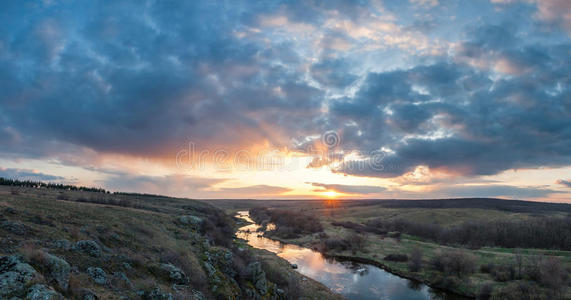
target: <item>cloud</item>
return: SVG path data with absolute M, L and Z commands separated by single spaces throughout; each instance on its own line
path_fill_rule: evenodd
M 556 183 L 562 185 L 566 187 L 571 187 L 571 180 L 558 179 Z
M 313 182 L 306 182 L 307 184 L 311 184 L 312 186 L 320 188 L 315 191 L 322 191 L 333 190 L 337 192 L 351 194 L 375 194 L 385 192 L 386 188 L 378 186 L 356 185 L 331 184 L 318 183 Z
M 231 188 L 222 188 L 218 190 L 225 194 L 229 197 L 239 197 L 237 198 L 246 197 L 259 197 L 279 195 L 287 192 L 292 191 L 292 189 L 283 187 L 266 185 L 255 185 L 251 186 Z
M 441 197 L 506 197 L 515 199 L 530 198 L 545 198 L 554 193 L 559 193 L 561 192 L 543 187 L 521 187 L 506 185 L 479 185 L 477 186 L 454 186 L 442 187 L 432 192 Z
M 432 172 L 469 176 L 492 175 L 510 169 L 571 165 L 571 102 L 569 98 L 569 33 L 546 29 L 544 25 L 568 27 L 569 1 L 513 2 L 503 10 L 483 2 L 474 3 L 468 16 L 460 5 L 435 6 L 439 1 L 384 2 L 336 0 L 325 5 L 318 1 L 235 1 L 215 3 L 192 1 L 169 3 L 158 1 L 142 5 L 137 1 L 121 1 L 99 1 L 87 4 L 67 1 L 33 5 L 17 5 L 5 1 L 0 3 L 0 141 L 1 157 L 53 159 L 87 167 L 100 156 L 113 155 L 174 162 L 177 153 L 192 141 L 199 150 L 275 148 L 300 150 L 315 142 L 315 137 L 331 129 L 341 134 L 341 142 L 333 159 L 315 158 L 310 167 L 330 166 L 334 172 L 352 175 L 395 178 L 424 166 Z M 108 184 L 119 189 L 158 191 L 162 189 L 208 196 L 219 182 L 173 174 L 170 176 L 108 175 Z M 269 185 L 250 186 L 251 191 L 282 193 L 288 191 Z M 218 193 L 248 193 L 240 188 L 233 190 L 218 189 Z M 527 22 L 534 15 L 538 22 Z
M 0 177 L 5 178 L 22 180 L 41 181 L 64 181 L 66 178 L 58 176 L 42 173 L 34 170 L 27 169 L 5 168 L 0 167 Z
M 143 175 L 134 175 L 122 172 L 115 172 L 100 182 L 107 190 L 143 193 L 156 194 L 160 194 L 174 196 L 182 196 L 208 194 L 208 189 L 217 184 L 224 182 L 224 179 L 206 178 L 193 176 L 179 175 L 153 176 Z

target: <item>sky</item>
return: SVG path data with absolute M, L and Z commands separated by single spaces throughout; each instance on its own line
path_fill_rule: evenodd
M 571 0 L 516 0 L 462 1 L 432 0 L 227 1 L 63 0 L 0 0 L 0 176 L 101 187 L 111 190 L 199 198 L 301 199 L 306 198 L 403 198 L 493 197 L 571 203 L 571 94 L 569 90 L 571 67 Z

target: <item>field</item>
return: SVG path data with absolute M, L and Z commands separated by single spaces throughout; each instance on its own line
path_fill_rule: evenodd
M 388 232 L 380 234 L 375 231 L 374 223 L 382 219 L 382 224 L 391 224 L 403 220 L 410 221 L 425 227 L 438 226 L 439 230 L 447 231 L 469 224 L 502 224 L 506 223 L 527 224 L 545 219 L 566 220 L 571 212 L 571 205 L 488 199 L 461 199 L 457 200 L 407 201 L 263 201 L 217 201 L 211 202 L 231 213 L 239 210 L 258 209 L 265 206 L 273 210 L 279 210 L 282 216 L 286 211 L 316 217 L 322 225 L 323 232 L 292 234 L 290 229 L 285 236 L 278 231 L 269 234 L 272 238 L 313 248 L 334 256 L 342 256 L 378 264 L 397 274 L 451 290 L 464 295 L 475 296 L 494 292 L 497 298 L 511 297 L 517 300 L 522 294 L 540 299 L 571 298 L 568 275 L 571 270 L 571 249 L 545 249 L 526 247 L 513 248 L 493 246 L 477 246 L 453 243 L 446 243 L 403 232 Z M 435 262 L 458 254 L 459 265 L 468 260 L 467 270 L 458 269 L 458 273 L 453 274 L 456 270 L 434 268 Z M 418 271 L 411 271 L 413 253 L 421 253 Z M 407 261 L 401 262 L 384 259 L 390 255 L 405 254 Z M 532 266 L 537 266 L 537 275 L 532 274 Z M 267 218 L 262 209 L 260 220 Z M 567 232 L 571 228 L 557 228 Z M 569 246 L 568 239 L 562 245 Z M 555 272 L 557 277 L 549 276 Z M 560 235 L 560 239 L 569 238 Z

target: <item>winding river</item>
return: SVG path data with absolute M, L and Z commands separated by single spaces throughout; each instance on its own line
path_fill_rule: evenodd
M 270 251 L 285 259 L 289 262 L 298 266 L 297 271 L 304 275 L 322 283 L 333 291 L 342 295 L 348 299 L 385 299 L 398 300 L 443 299 L 467 299 L 455 295 L 431 288 L 423 284 L 396 276 L 378 267 L 372 265 L 340 261 L 325 257 L 320 253 L 310 249 L 291 244 L 287 244 L 261 236 L 257 231 L 260 226 L 254 223 L 247 211 L 239 211 L 237 217 L 254 224 L 241 227 L 236 234 L 239 238 L 247 240 L 249 245 L 253 247 Z

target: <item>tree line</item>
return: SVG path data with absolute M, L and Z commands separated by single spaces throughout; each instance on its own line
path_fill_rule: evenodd
M 396 231 L 420 237 L 443 244 L 458 244 L 473 247 L 480 247 L 484 246 L 514 248 L 535 248 L 550 249 L 571 250 L 571 216 L 557 217 L 538 217 L 523 221 L 469 221 L 457 226 L 447 227 L 435 224 L 420 223 L 408 220 L 390 220 L 376 219 L 366 222 L 364 226 L 377 228 L 377 230 Z
M 43 182 L 39 181 L 23 180 L 4 178 L 0 177 L 0 185 L 5 186 L 21 187 L 42 188 L 59 189 L 63 190 L 82 191 L 94 192 L 105 193 L 110 193 L 103 188 L 87 187 L 81 186 L 69 185 L 58 183 Z

